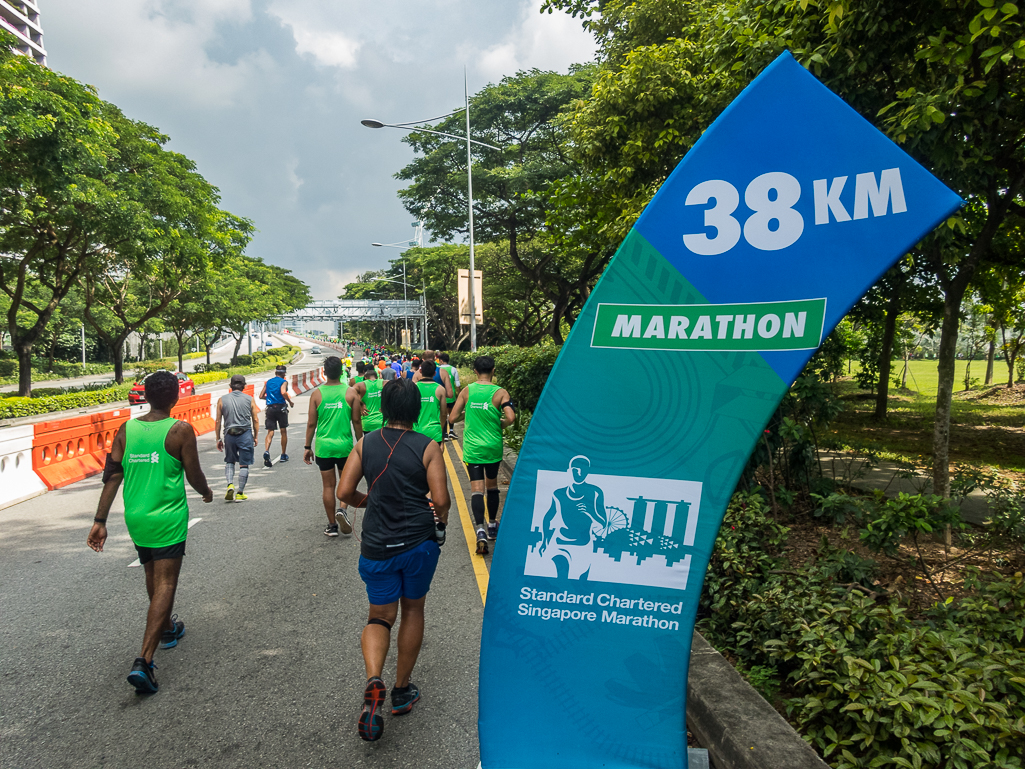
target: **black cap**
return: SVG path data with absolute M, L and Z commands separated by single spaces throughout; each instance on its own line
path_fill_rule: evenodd
M 234 390 L 239 390 L 243 389 L 246 385 L 246 381 L 244 376 L 239 374 L 234 374 L 230 379 L 230 388 Z

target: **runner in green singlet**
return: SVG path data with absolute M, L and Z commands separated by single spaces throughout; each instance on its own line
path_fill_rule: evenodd
M 436 383 L 433 379 L 435 372 L 435 362 L 424 360 L 421 365 L 420 371 L 423 378 L 415 383 L 421 394 L 421 409 L 419 417 L 414 427 L 415 431 L 426 435 L 441 444 L 444 436 L 442 425 L 447 423 L 448 412 L 446 400 L 446 390 L 444 386 Z
M 173 648 L 184 634 L 184 624 L 172 614 L 176 589 L 185 549 L 189 515 L 184 479 L 209 503 L 213 494 L 200 465 L 195 432 L 188 423 L 172 418 L 170 412 L 179 399 L 179 385 L 176 375 L 159 370 L 145 379 L 145 395 L 151 409 L 148 413 L 121 426 L 107 455 L 103 475 L 103 487 L 93 525 L 87 537 L 87 546 L 101 553 L 107 537 L 107 518 L 118 489 L 124 480 L 125 523 L 145 571 L 146 584 L 150 602 L 141 652 L 127 678 L 138 694 L 159 691 L 152 660 L 157 647 Z
M 446 400 L 449 412 L 451 414 L 460 386 L 458 369 L 450 364 L 450 355 L 446 352 L 442 352 L 437 355 L 442 362 L 438 366 L 439 370 L 446 372 L 451 386 L 451 391 L 446 393 L 447 397 Z M 453 441 L 457 438 L 454 428 L 449 428 L 447 438 Z
M 364 381 L 355 385 L 354 389 L 364 408 L 364 413 L 362 417 L 362 425 L 364 434 L 384 427 L 384 420 L 380 408 L 381 391 L 385 383 L 379 378 L 376 370 L 371 368 L 366 370 Z
M 463 417 L 466 423 L 463 432 L 463 457 L 471 483 L 471 507 L 475 522 L 477 538 L 477 554 L 488 554 L 488 539 L 497 539 L 499 504 L 498 471 L 503 455 L 502 429 L 511 426 L 515 419 L 513 404 L 506 390 L 493 383 L 495 362 L 490 356 L 479 356 L 473 364 L 478 381 L 470 384 L 460 392 L 449 418 L 450 426 Z M 487 496 L 488 526 L 484 529 L 485 491 Z
M 352 526 L 344 504 L 336 509 L 335 492 L 337 481 L 354 444 L 363 434 L 360 418 L 362 408 L 354 389 L 341 382 L 343 363 L 337 356 L 331 356 L 324 360 L 324 373 L 328 380 L 313 391 L 310 401 L 303 460 L 308 465 L 315 461 L 322 477 L 322 499 L 328 522 L 324 535 L 336 538 L 340 533 L 347 537 L 352 534 Z
M 364 380 L 364 376 L 366 365 L 364 361 L 360 360 L 355 363 L 354 367 L 356 374 L 349 379 L 349 387 L 353 387 Z

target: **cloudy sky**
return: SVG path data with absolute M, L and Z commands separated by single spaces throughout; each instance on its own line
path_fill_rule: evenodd
M 369 247 L 369 243 L 409 240 L 412 219 L 395 197 L 400 185 L 392 176 L 413 157 L 397 129 L 369 130 L 358 123 L 363 117 L 398 123 L 437 116 L 462 105 L 464 64 L 471 92 L 518 70 L 536 67 L 561 71 L 594 55 L 594 41 L 569 16 L 539 14 L 540 0 L 106 0 L 38 0 L 49 66 L 94 86 L 131 117 L 154 124 L 171 137 L 170 147 L 194 159 L 205 177 L 221 189 L 223 208 L 254 220 L 259 231 L 248 252 L 293 270 L 319 299 L 333 298 L 359 272 L 383 267 L 399 251 Z

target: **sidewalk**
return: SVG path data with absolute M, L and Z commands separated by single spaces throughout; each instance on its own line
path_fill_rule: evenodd
M 868 491 L 874 489 L 881 489 L 891 498 L 902 492 L 909 494 L 932 493 L 931 477 L 919 474 L 909 478 L 901 477 L 903 470 L 894 462 L 882 460 L 874 467 L 870 467 L 866 459 L 862 457 L 852 457 L 836 452 L 820 452 L 819 460 L 823 475 L 838 480 L 850 479 L 850 485 L 859 490 Z M 960 505 L 962 518 L 967 522 L 976 525 L 983 525 L 989 516 L 989 501 L 983 492 L 975 490 Z

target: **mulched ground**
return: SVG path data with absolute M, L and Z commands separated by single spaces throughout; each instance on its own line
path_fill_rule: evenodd
M 1005 384 L 995 386 L 979 391 L 955 392 L 952 397 L 957 400 L 977 402 L 989 405 L 1025 405 L 1025 382 L 1017 383 L 1011 388 L 1007 388 Z
M 781 520 L 790 530 L 784 555 L 795 572 L 816 559 L 823 537 L 833 546 L 853 552 L 862 557 L 872 559 L 878 564 L 879 570 L 873 582 L 865 587 L 881 595 L 895 595 L 913 612 L 927 608 L 937 601 L 965 595 L 964 580 L 967 568 L 975 566 L 985 573 L 997 572 L 1008 575 L 1025 570 L 1025 553 L 1011 549 L 972 551 L 957 533 L 953 533 L 951 547 L 945 544 L 943 535 L 919 537 L 917 547 L 910 537 L 901 545 L 897 556 L 891 558 L 874 554 L 858 540 L 856 525 L 838 528 L 824 523 L 806 512 Z M 918 550 L 930 574 L 931 584 L 918 565 Z

